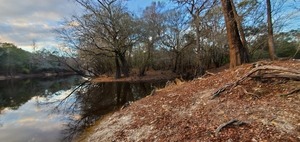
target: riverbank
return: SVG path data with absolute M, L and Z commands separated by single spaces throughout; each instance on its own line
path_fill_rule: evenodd
M 300 91 L 299 93 L 300 84 L 299 78 L 300 65 L 299 61 L 288 60 L 290 61 L 260 62 L 240 66 L 234 69 L 227 70 L 217 73 L 210 73 L 192 81 L 170 85 L 158 90 L 152 95 L 137 101 L 129 106 L 106 117 L 96 122 L 94 126 L 90 128 L 88 133 L 84 137 L 76 139 L 79 141 L 254 141 L 300 141 Z M 216 98 L 212 98 L 214 94 Z
M 114 77 L 110 76 L 102 76 L 94 78 L 90 81 L 97 83 L 98 82 L 145 82 L 154 81 L 165 80 L 169 80 L 181 77 L 175 73 L 174 73 L 171 71 L 156 71 L 150 70 L 152 71 L 147 71 L 145 76 L 138 76 L 137 71 L 133 71 L 130 75 L 130 77 L 123 77 L 119 79 L 115 79 Z
M 77 74 L 73 72 L 66 72 L 64 73 L 46 73 L 30 74 L 21 74 L 9 76 L 0 75 L 0 80 L 4 80 L 19 79 L 34 78 L 50 77 L 59 76 L 73 75 Z

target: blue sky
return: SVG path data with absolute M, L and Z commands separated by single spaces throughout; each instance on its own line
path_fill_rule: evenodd
M 40 48 L 49 47 L 56 47 L 58 43 L 56 41 L 56 36 L 53 31 L 65 17 L 66 18 L 70 17 L 74 14 L 78 13 L 78 6 L 71 0 L 0 0 L 0 42 L 8 42 L 16 44 L 19 47 L 28 51 L 32 51 L 32 46 L 33 40 L 36 41 L 36 45 Z M 128 6 L 130 10 L 138 12 L 142 9 L 148 5 L 150 5 L 152 1 L 169 1 L 167 0 L 128 0 Z

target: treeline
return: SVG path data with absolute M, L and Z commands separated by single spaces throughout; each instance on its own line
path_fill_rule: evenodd
M 69 72 L 71 71 L 67 66 L 60 62 L 59 63 L 59 59 L 63 59 L 66 60 L 66 57 L 60 57 L 45 51 L 39 51 L 32 53 L 21 49 L 11 43 L 0 43 L 0 75 L 7 76 L 12 76 L 24 74 L 29 74 L 50 73 L 58 73 Z
M 131 68 L 137 68 L 140 76 L 145 75 L 146 71 L 150 69 L 159 70 L 169 70 L 187 77 L 193 77 L 204 73 L 208 69 L 221 66 L 230 62 L 230 66 L 235 59 L 233 66 L 246 62 L 269 58 L 270 53 L 269 50 L 268 39 L 274 39 L 275 51 L 276 57 L 300 58 L 299 48 L 300 34 L 300 30 L 293 30 L 283 33 L 281 29 L 285 26 L 286 19 L 282 17 L 291 17 L 292 14 L 282 11 L 286 1 L 278 1 L 271 3 L 273 12 L 269 10 L 271 7 L 267 4 L 271 1 L 241 0 L 237 1 L 227 0 L 218 1 L 214 0 L 171 0 L 168 5 L 161 2 L 154 2 L 140 13 L 137 14 L 129 11 L 125 1 L 119 0 L 101 0 L 97 1 L 81 0 L 74 0 L 86 11 L 81 15 L 74 16 L 65 22 L 57 32 L 65 47 L 69 49 L 64 51 L 75 53 L 77 64 L 76 68 L 86 73 L 97 76 L 106 73 L 115 73 L 115 77 L 118 78 L 122 75 L 129 76 Z M 267 23 L 267 16 L 273 15 L 273 19 L 269 18 Z M 239 44 L 235 44 L 235 40 L 239 40 Z M 267 32 L 274 29 L 274 32 Z M 289 8 L 292 13 L 293 9 Z

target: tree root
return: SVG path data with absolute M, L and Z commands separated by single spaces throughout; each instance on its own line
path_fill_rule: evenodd
M 254 68 L 239 79 L 233 83 L 227 84 L 224 86 L 220 88 L 211 95 L 213 95 L 212 98 L 213 99 L 217 97 L 223 92 L 229 89 L 231 90 L 235 87 L 240 84 L 248 78 L 263 78 L 267 79 L 274 78 L 282 78 L 292 80 L 300 81 L 300 72 L 297 70 L 292 69 L 288 68 L 281 67 L 279 66 L 265 65 L 263 66 L 259 66 Z M 250 76 L 254 74 L 257 74 L 254 76 Z M 261 71 L 267 71 L 263 73 Z M 272 72 L 266 72 L 268 71 L 274 71 Z M 277 72 L 274 72 L 275 71 Z
M 249 92 L 243 87 L 239 85 L 237 86 L 244 94 L 253 96 L 254 97 L 257 99 L 259 98 L 259 95 L 255 94 L 256 93 Z
M 295 89 L 291 91 L 290 92 L 285 94 L 281 94 L 280 97 L 286 97 L 295 93 L 300 92 L 300 88 L 296 88 L 298 89 Z
M 248 123 L 241 121 L 240 121 L 236 119 L 233 119 L 229 121 L 220 125 L 219 126 L 215 131 L 215 135 L 218 136 L 219 132 L 224 128 L 229 126 L 230 125 L 238 126 L 243 125 Z

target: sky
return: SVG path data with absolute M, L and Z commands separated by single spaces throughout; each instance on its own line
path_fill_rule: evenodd
M 56 36 L 53 30 L 58 27 L 61 22 L 66 18 L 70 17 L 75 14 L 78 14 L 79 8 L 80 7 L 71 0 L 0 0 L 0 42 L 7 42 L 12 43 L 25 50 L 29 51 L 33 51 L 33 41 L 35 41 L 37 48 L 40 49 L 49 47 L 52 48 L 57 46 Z M 151 4 L 152 1 L 168 1 L 166 0 L 129 0 L 128 5 L 129 9 L 138 12 L 145 7 Z
M 7 42 L 12 43 L 25 50 L 29 51 L 33 51 L 33 42 L 34 40 L 38 49 L 47 48 L 54 48 L 58 45 L 56 36 L 53 30 L 57 28 L 64 19 L 80 13 L 79 6 L 72 1 L 74 0 L 0 0 L 0 42 Z M 152 1 L 162 1 L 168 3 L 170 0 L 128 0 L 128 6 L 129 10 L 136 12 L 141 12 L 143 8 L 151 4 Z M 292 24 L 299 26 L 299 19 Z

